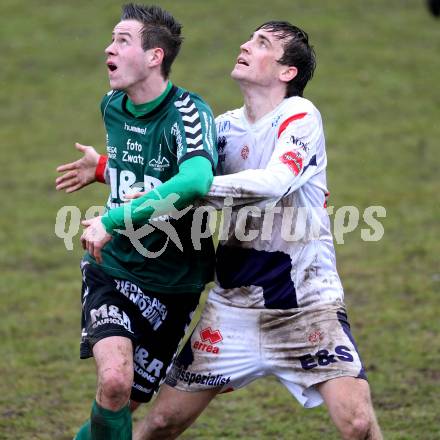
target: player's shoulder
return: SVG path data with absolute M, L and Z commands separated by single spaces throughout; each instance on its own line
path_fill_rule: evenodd
M 233 121 L 238 121 L 242 118 L 243 112 L 243 107 L 231 110 L 217 116 L 215 120 L 217 124 L 228 121 L 232 122 Z
M 174 98 L 174 106 L 178 111 L 181 109 L 189 108 L 194 105 L 197 109 L 202 110 L 208 111 L 212 114 L 212 111 L 208 103 L 199 95 L 195 93 L 181 87 L 176 87 L 176 90 Z
M 105 102 L 113 100 L 120 98 L 122 98 L 124 94 L 124 92 L 120 90 L 110 90 L 103 96 L 102 101 L 103 102 Z
M 101 110 L 104 114 L 104 112 L 109 105 L 111 103 L 116 102 L 122 99 L 124 92 L 119 90 L 109 90 L 103 97 L 101 101 Z
M 298 96 L 294 96 L 285 99 L 282 104 L 280 109 L 284 115 L 290 116 L 302 114 L 319 115 L 319 111 L 313 103 L 309 100 L 305 98 Z
M 322 133 L 322 122 L 320 113 L 313 103 L 309 100 L 302 97 L 297 96 L 284 99 L 284 100 L 280 105 L 275 116 L 272 121 L 272 126 L 277 132 L 278 139 L 283 134 L 289 136 L 295 133 L 295 136 L 310 136 L 314 133 Z

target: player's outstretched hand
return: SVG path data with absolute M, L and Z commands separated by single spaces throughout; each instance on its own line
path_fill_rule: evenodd
M 83 153 L 83 157 L 76 161 L 58 166 L 56 171 L 64 173 L 56 179 L 55 183 L 56 185 L 56 190 L 65 190 L 66 193 L 70 193 L 76 191 L 93 182 L 96 180 L 95 171 L 99 161 L 99 155 L 92 146 L 86 146 L 75 142 L 76 149 Z
M 138 192 L 131 194 L 125 194 L 125 200 L 130 201 L 128 200 L 133 200 L 139 198 L 147 193 L 146 191 L 142 192 Z
M 106 232 L 101 220 L 102 216 L 98 216 L 91 219 L 82 221 L 82 225 L 86 228 L 85 229 L 81 237 L 81 242 L 83 249 L 87 250 L 91 256 L 92 256 L 96 259 L 97 263 L 102 263 L 102 258 L 101 251 L 104 246 L 112 239 L 112 236 Z

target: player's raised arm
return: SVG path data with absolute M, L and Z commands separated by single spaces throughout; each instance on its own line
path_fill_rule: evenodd
M 79 143 L 75 143 L 75 148 L 79 151 L 83 153 L 82 157 L 76 161 L 58 166 L 56 172 L 64 173 L 56 179 L 55 184 L 58 191 L 64 190 L 67 194 L 78 190 L 96 181 L 104 181 L 104 172 L 107 160 L 105 156 L 100 156 L 92 146 L 86 146 Z
M 206 199 L 214 205 L 221 203 L 227 197 L 232 199 L 234 205 L 258 203 L 258 201 L 275 202 L 284 196 L 298 189 L 314 175 L 325 167 L 326 163 L 325 153 L 323 147 L 324 140 L 322 132 L 322 123 L 318 112 L 315 108 L 311 108 L 306 111 L 292 114 L 281 123 L 278 130 L 276 145 L 267 166 L 261 169 L 248 169 L 235 173 L 215 177 Z
M 212 183 L 213 173 L 217 163 L 217 152 L 215 138 L 216 130 L 213 116 L 209 107 L 195 95 L 185 92 L 176 100 L 174 115 L 175 121 L 174 126 L 177 146 L 177 160 L 179 169 L 178 173 L 162 184 L 126 205 L 109 210 L 102 218 L 107 233 L 111 234 L 117 229 L 124 229 L 126 216 L 129 211 L 132 224 L 142 224 L 154 216 L 173 213 L 177 210 L 182 210 L 198 199 L 206 195 Z

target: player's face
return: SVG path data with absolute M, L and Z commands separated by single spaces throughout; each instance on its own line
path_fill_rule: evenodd
M 280 73 L 284 67 L 277 62 L 283 54 L 282 40 L 278 39 L 274 33 L 260 29 L 253 34 L 249 40 L 240 46 L 240 52 L 235 65 L 231 74 L 232 78 L 240 82 L 264 86 L 270 86 L 279 80 Z
M 148 51 L 144 51 L 142 48 L 141 36 L 142 24 L 135 20 L 124 20 L 117 24 L 114 29 L 112 35 L 112 42 L 105 50 L 107 57 L 106 61 L 110 85 L 112 89 L 122 90 L 126 91 L 131 89 L 148 78 L 150 71 L 147 61 L 147 57 Z

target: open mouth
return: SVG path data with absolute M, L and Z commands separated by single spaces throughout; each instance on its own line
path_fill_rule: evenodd
M 108 69 L 112 72 L 116 70 L 117 68 L 118 67 L 114 64 L 110 62 L 108 63 L 107 64 Z
M 238 64 L 242 65 L 249 66 L 249 65 L 246 61 L 241 58 L 238 58 L 237 63 Z

